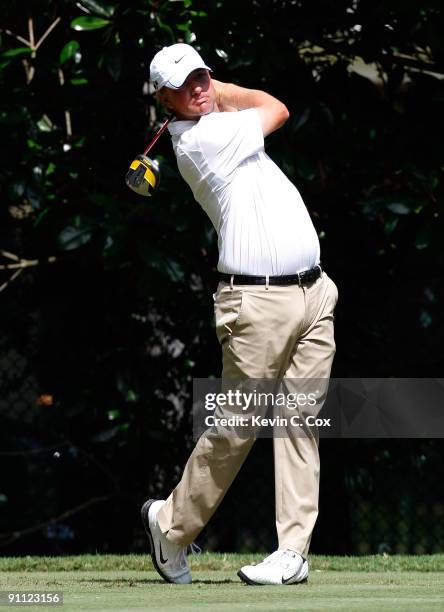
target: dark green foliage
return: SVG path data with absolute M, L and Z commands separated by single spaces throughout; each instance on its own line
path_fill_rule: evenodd
M 212 293 L 216 286 L 217 247 L 215 233 L 177 172 L 168 137 L 163 136 L 152 153 L 161 161 L 162 187 L 154 199 L 143 199 L 126 189 L 123 179 L 129 163 L 143 149 L 164 116 L 148 89 L 149 60 L 162 46 L 181 40 L 197 45 L 218 79 L 270 91 L 286 103 L 292 115 L 284 129 L 270 137 L 267 150 L 298 187 L 320 233 L 324 265 L 340 288 L 337 316 L 337 355 L 333 373 L 339 376 L 439 376 L 443 370 L 442 243 L 444 63 L 442 7 L 437 1 L 385 2 L 256 0 L 82 2 L 37 0 L 27 3 L 10 2 L 2 8 L 0 50 L 0 249 L 42 264 L 25 271 L 0 293 L 3 328 L 1 336 L 2 425 L 0 440 L 2 452 L 20 452 L 24 455 L 3 455 L 5 481 L 0 487 L 0 514 L 5 552 L 141 549 L 137 508 L 148 493 L 168 494 L 190 449 L 191 377 L 219 375 L 219 350 L 212 328 Z M 325 528 L 316 549 L 331 552 L 360 551 L 362 539 L 343 536 L 367 486 L 357 490 L 360 462 L 367 481 L 377 482 L 384 470 L 377 458 L 397 448 L 400 454 L 399 475 L 411 457 L 426 456 L 438 477 L 437 443 L 419 441 L 405 446 L 382 442 L 348 444 L 353 466 L 345 462 L 340 441 L 326 444 L 324 453 L 348 510 L 330 514 L 343 521 L 343 532 L 333 541 Z M 70 510 L 74 511 L 57 522 L 68 530 L 49 533 L 46 526 L 16 539 L 7 534 L 39 525 Z M 215 547 L 254 547 L 243 538 L 242 525 L 229 543 L 208 532 Z M 412 462 L 407 471 L 408 487 L 391 492 L 406 499 L 421 469 Z M 237 511 L 234 494 L 227 499 L 226 514 Z M 334 499 L 323 498 L 325 517 Z M 1 285 L 13 272 L 1 270 Z M 266 519 L 272 528 L 272 505 Z

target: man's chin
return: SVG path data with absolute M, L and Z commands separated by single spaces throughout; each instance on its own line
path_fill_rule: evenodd
M 178 119 L 187 120 L 191 120 L 198 121 L 200 117 L 207 115 L 215 111 L 215 103 L 204 103 L 200 109 L 193 113 L 187 114 L 183 114 L 177 113 L 176 116 Z
M 213 103 L 204 103 L 200 111 L 199 116 L 203 116 L 209 114 L 214 111 L 215 104 Z

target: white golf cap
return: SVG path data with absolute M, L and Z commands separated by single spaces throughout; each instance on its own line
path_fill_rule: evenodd
M 205 63 L 197 51 L 189 45 L 184 43 L 178 43 L 164 48 L 155 55 L 150 65 L 150 77 L 156 90 L 165 86 L 169 88 L 176 89 L 180 88 L 190 73 L 195 70 L 201 68 L 211 70 Z

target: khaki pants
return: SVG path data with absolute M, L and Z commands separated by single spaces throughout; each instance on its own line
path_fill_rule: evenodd
M 215 297 L 216 332 L 223 352 L 223 379 L 329 378 L 335 350 L 333 315 L 338 296 L 335 283 L 324 272 L 318 280 L 305 286 L 261 286 L 219 284 Z M 185 467 L 182 478 L 158 514 L 159 525 L 170 541 L 184 545 L 191 543 L 211 518 L 239 470 L 254 442 L 254 438 L 224 437 L 208 437 L 204 435 L 198 441 Z M 289 548 L 307 557 L 313 528 L 318 515 L 319 473 L 318 437 L 316 433 L 307 437 L 274 438 L 276 520 L 279 548 Z M 254 513 L 254 501 L 250 512 Z

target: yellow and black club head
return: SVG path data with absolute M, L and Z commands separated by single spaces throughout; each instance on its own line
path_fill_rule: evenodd
M 144 155 L 138 155 L 131 164 L 129 169 L 125 177 L 125 182 L 129 188 L 140 195 L 147 196 L 152 196 L 155 190 L 158 188 L 160 180 L 160 172 L 158 163 L 156 160 L 152 160 Z
M 129 169 L 125 177 L 125 181 L 128 187 L 138 194 L 145 196 L 151 196 L 159 186 L 160 178 L 160 172 L 158 162 L 147 157 L 148 153 L 157 141 L 161 135 L 166 129 L 169 123 L 175 118 L 172 114 L 166 120 L 154 136 L 142 154 L 137 156 L 131 164 Z

